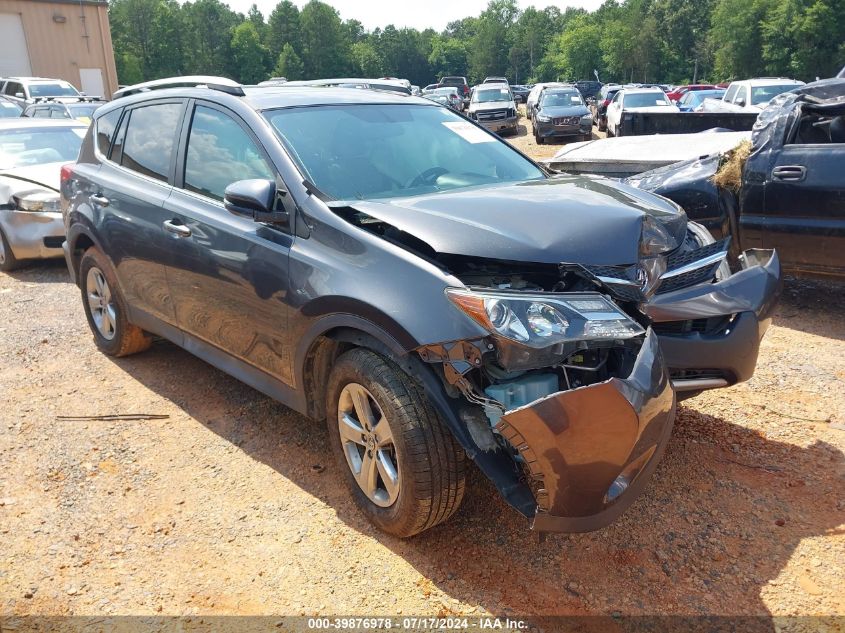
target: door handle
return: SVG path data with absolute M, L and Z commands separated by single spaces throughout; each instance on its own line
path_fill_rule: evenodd
M 790 166 L 779 166 L 774 168 L 772 172 L 772 179 L 780 181 L 804 181 L 807 172 L 806 167 L 798 165 L 792 165 Z
M 183 224 L 178 220 L 174 220 L 163 221 L 163 228 L 167 231 L 179 237 L 188 237 L 192 235 L 191 229 Z
M 99 194 L 89 196 L 89 200 L 93 203 L 99 206 L 104 207 L 108 207 L 110 203 L 109 199 Z

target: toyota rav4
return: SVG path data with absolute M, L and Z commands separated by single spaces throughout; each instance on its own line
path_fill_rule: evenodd
M 221 79 L 219 85 L 164 87 L 117 99 L 97 111 L 76 163 L 62 169 L 62 205 L 67 233 L 65 254 L 98 348 L 119 357 L 147 349 L 153 336 L 164 337 L 308 417 L 326 421 L 342 475 L 359 507 L 383 530 L 407 538 L 452 516 L 464 496 L 465 459 L 473 460 L 512 506 L 539 531 L 586 531 L 608 524 L 636 499 L 659 460 L 672 430 L 677 396 L 748 379 L 781 282 L 774 251 L 747 251 L 728 269 L 726 241 L 715 241 L 673 202 L 612 180 L 552 175 L 481 126 L 427 100 L 355 89 L 296 87 L 244 88 Z

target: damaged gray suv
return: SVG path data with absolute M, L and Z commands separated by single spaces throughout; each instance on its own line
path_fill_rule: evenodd
M 331 444 L 352 496 L 374 525 L 403 538 L 433 527 L 457 511 L 465 491 L 465 463 L 470 458 L 536 531 L 583 531 L 601 528 L 620 514 L 641 492 L 667 445 L 675 415 L 676 397 L 748 379 L 780 285 L 780 268 L 774 251 L 748 251 L 728 268 L 727 246 L 687 219 L 676 203 L 610 180 L 552 175 L 483 128 L 428 100 L 353 89 L 290 87 L 245 88 L 221 81 L 221 85 L 165 88 L 117 99 L 98 110 L 76 163 L 63 171 L 61 190 L 67 238 L 63 248 L 98 348 L 116 357 L 146 350 L 154 336 L 166 338 L 302 414 L 327 422 Z

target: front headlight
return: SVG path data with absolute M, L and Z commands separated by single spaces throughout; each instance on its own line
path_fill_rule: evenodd
M 502 292 L 489 292 L 450 288 L 445 291 L 449 299 L 463 312 L 493 334 L 535 348 L 543 348 L 560 343 L 573 341 L 630 339 L 643 334 L 645 330 L 610 301 L 599 293 L 567 293 L 563 295 L 534 295 L 525 296 Z
M 547 116 L 539 114 L 536 117 L 538 122 L 550 122 L 552 119 L 552 117 Z
M 592 124 L 593 119 L 592 115 L 588 114 L 581 117 L 581 122 L 586 124 L 587 123 Z
M 36 191 L 22 194 L 13 198 L 16 208 L 23 211 L 36 212 L 60 212 L 60 197 L 58 193 L 45 191 Z

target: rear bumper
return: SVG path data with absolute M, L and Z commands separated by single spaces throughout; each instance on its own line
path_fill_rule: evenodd
M 630 374 L 626 379 L 615 378 L 586 387 L 557 393 L 505 414 L 496 425 L 496 429 L 517 449 L 527 465 L 535 484 L 537 508 L 531 528 L 546 532 L 584 532 L 602 528 L 617 518 L 640 494 L 661 457 L 670 436 L 675 414 L 675 399 L 656 336 L 650 329 Z
M 690 391 L 727 386 L 750 379 L 755 370 L 761 341 L 771 322 L 771 315 L 777 303 L 782 288 L 781 267 L 775 250 L 754 250 L 744 252 L 739 259 L 743 269 L 718 283 L 701 285 L 655 296 L 645 309 L 658 330 L 662 323 L 726 316 L 733 317 L 721 331 L 707 334 L 694 332 L 681 335 L 660 335 L 660 345 L 677 391 Z
M 53 258 L 62 256 L 61 243 L 64 238 L 65 231 L 61 213 L 57 212 L 34 212 L 11 210 L 1 210 L 0 215 L 0 224 L 15 257 L 20 260 Z

